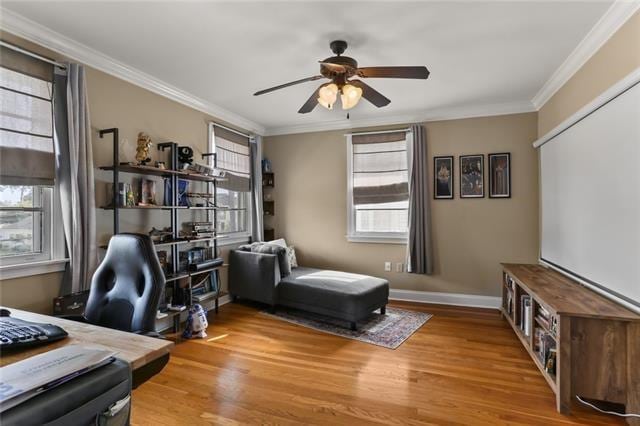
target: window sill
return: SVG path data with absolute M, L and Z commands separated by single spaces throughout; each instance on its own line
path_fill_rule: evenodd
M 11 265 L 0 266 L 0 280 L 4 280 L 50 273 L 64 271 L 67 263 L 69 259 L 58 259 L 56 260 L 51 260 L 27 263 Z
M 407 237 L 399 235 L 347 235 L 347 241 L 355 243 L 367 243 L 388 244 L 407 245 Z

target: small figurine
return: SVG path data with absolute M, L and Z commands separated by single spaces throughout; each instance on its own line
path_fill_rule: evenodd
M 155 165 L 157 166 L 155 167 L 161 170 L 165 170 L 166 168 L 165 162 L 161 161 L 156 161 Z
M 136 159 L 139 165 L 147 165 L 145 164 L 151 161 L 149 157 L 149 150 L 152 145 L 152 141 L 150 137 L 144 132 L 140 132 L 138 136 L 136 152 Z
M 193 304 L 189 310 L 185 329 L 182 335 L 183 338 L 191 339 L 192 338 L 203 338 L 207 336 L 206 329 L 208 327 L 208 323 L 206 310 L 200 304 Z
M 135 197 L 130 185 L 129 184 L 129 188 L 126 194 L 126 206 L 133 207 L 131 206 L 135 206 Z
M 178 160 L 182 169 L 187 169 L 189 165 L 191 165 L 193 161 L 193 149 L 188 146 L 178 146 Z

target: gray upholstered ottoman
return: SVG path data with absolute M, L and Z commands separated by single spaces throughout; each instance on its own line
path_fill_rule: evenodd
M 365 318 L 376 309 L 381 309 L 381 314 L 385 314 L 385 307 L 388 301 L 389 285 L 388 281 L 380 278 L 337 271 L 321 270 L 311 268 L 299 267 L 293 269 L 290 275 L 283 278 L 277 286 L 277 304 L 342 319 L 350 322 L 351 328 L 355 330 L 357 326 L 356 322 Z

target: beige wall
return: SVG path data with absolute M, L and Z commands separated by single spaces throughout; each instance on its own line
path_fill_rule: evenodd
M 539 111 L 538 132 L 540 137 L 558 125 L 607 89 L 640 66 L 640 12 L 637 12 L 590 58 L 580 70 L 573 75 L 565 85 L 552 96 Z
M 455 155 L 456 193 L 454 200 L 431 200 L 435 271 L 432 277 L 384 271 L 384 261 L 404 262 L 405 247 L 401 245 L 361 243 L 351 243 L 346 240 L 347 163 L 344 131 L 325 132 L 267 137 L 265 141 L 265 156 L 271 160 L 275 176 L 274 190 L 276 233 L 295 246 L 301 264 L 368 274 L 389 278 L 392 288 L 496 296 L 500 293 L 500 262 L 535 262 L 538 254 L 538 199 L 537 156 L 531 144 L 537 133 L 537 117 L 534 113 L 424 123 L 427 133 L 429 164 L 431 168 L 434 155 Z M 512 199 L 460 199 L 458 193 L 458 155 L 463 154 L 485 154 L 495 152 L 512 152 Z M 432 194 L 432 170 L 429 170 L 430 184 Z
M 149 134 L 154 142 L 174 141 L 194 148 L 194 159 L 199 160 L 199 154 L 207 151 L 207 122 L 220 120 L 94 69 L 87 67 L 87 85 L 93 134 L 94 166 L 108 165 L 112 163 L 112 144 L 110 135 L 103 139 L 99 138 L 97 129 L 118 127 L 120 131 L 121 161 L 134 161 L 135 147 L 138 133 L 143 131 Z M 52 312 L 52 298 L 58 295 L 62 273 L 48 274 L 0 281 L 0 304 L 46 313 Z M 169 226 L 169 213 L 162 211 L 122 211 L 121 231 L 146 232 L 153 226 Z M 98 243 L 106 243 L 112 232 L 112 212 L 98 209 L 96 214 Z M 98 206 L 104 205 L 106 200 L 106 185 L 112 177 L 111 173 L 96 170 L 96 202 Z M 0 33 L 0 38 L 58 60 L 64 59 L 54 53 L 5 33 Z M 181 218 L 187 221 L 201 217 L 202 212 L 182 213 Z M 153 160 L 166 160 L 154 145 L 151 154 Z M 156 178 L 158 196 L 162 199 L 162 179 Z M 126 174 L 122 179 L 131 179 Z

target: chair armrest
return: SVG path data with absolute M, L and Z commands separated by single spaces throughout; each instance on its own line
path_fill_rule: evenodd
M 229 275 L 228 288 L 231 295 L 273 305 L 277 302 L 276 289 L 281 277 L 279 265 L 277 256 L 272 254 L 258 253 L 235 250 L 232 250 L 229 255 Z

